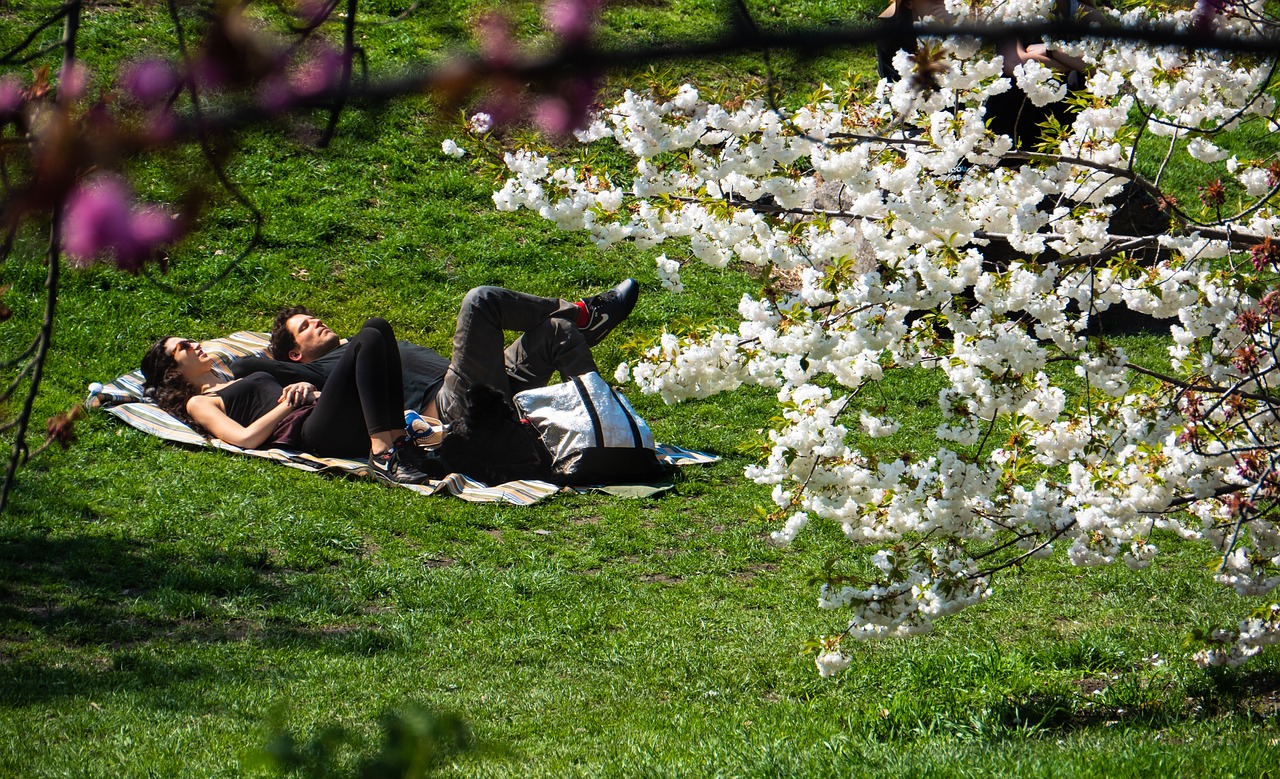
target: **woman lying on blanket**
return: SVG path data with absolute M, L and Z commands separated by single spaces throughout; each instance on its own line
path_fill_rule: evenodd
M 312 384 L 302 382 L 283 386 L 264 371 L 226 382 L 212 372 L 213 359 L 195 342 L 177 337 L 162 338 L 145 354 L 142 363 L 146 392 L 160 407 L 201 433 L 242 448 L 283 447 L 330 457 L 359 457 L 368 452 L 371 472 L 388 482 L 417 484 L 428 479 L 404 457 L 414 453 L 404 431 L 401 365 L 397 341 L 388 322 L 374 317 L 349 342 L 348 348 L 333 370 L 322 393 Z

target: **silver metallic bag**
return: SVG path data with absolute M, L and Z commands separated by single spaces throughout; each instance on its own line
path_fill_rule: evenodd
M 630 482 L 649 482 L 664 476 L 665 472 L 656 457 L 654 439 L 648 426 L 621 394 L 616 392 L 596 371 L 574 377 L 565 383 L 519 392 L 514 397 L 516 408 L 535 428 L 552 457 L 553 469 L 571 483 L 587 484 Z

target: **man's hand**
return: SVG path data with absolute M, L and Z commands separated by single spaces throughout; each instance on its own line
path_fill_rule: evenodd
M 294 407 L 313 402 L 319 397 L 319 393 L 314 385 L 308 382 L 298 382 L 284 387 L 278 402 Z

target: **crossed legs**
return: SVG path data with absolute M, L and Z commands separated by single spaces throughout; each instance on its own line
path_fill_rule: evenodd
M 451 363 L 436 401 L 440 417 L 446 423 L 454 421 L 465 412 L 465 394 L 471 386 L 486 385 L 500 392 L 509 404 L 517 391 L 546 385 L 557 370 L 566 377 L 598 370 L 581 330 L 574 323 L 581 311 L 575 303 L 559 299 L 546 298 L 493 286 L 474 288 L 467 293 L 460 308 L 454 337 Z M 523 333 L 509 348 L 505 346 L 506 330 Z

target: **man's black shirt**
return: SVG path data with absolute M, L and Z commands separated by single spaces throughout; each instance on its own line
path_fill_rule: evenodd
M 434 398 L 443 382 L 449 361 L 431 349 L 400 339 L 398 343 L 402 367 L 404 403 L 406 408 L 421 410 Z M 252 357 L 241 359 L 232 364 L 232 374 L 239 379 L 261 370 L 270 374 L 283 386 L 298 382 L 308 382 L 323 390 L 325 382 L 347 348 L 345 343 L 332 351 L 306 364 L 282 360 Z

